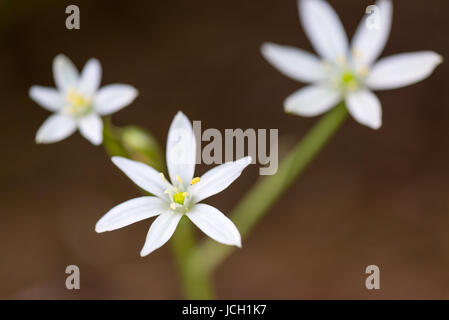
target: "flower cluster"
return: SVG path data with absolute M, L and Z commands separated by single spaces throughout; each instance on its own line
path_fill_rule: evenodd
M 319 57 L 296 48 L 269 43 L 264 44 L 261 49 L 264 57 L 281 72 L 290 78 L 310 84 L 286 98 L 284 103 L 285 111 L 303 116 L 314 116 L 324 113 L 343 100 L 352 117 L 362 124 L 377 130 L 382 124 L 382 110 L 380 101 L 372 91 L 398 88 L 413 84 L 427 78 L 442 61 L 441 56 L 432 51 L 425 51 L 397 54 L 378 60 L 388 40 L 392 22 L 393 8 L 391 0 L 379 0 L 376 4 L 379 10 L 378 27 L 371 28 L 364 17 L 350 45 L 342 24 L 333 8 L 324 0 L 298 0 L 300 17 L 304 29 Z M 141 255 L 146 256 L 166 243 L 171 237 L 184 215 L 209 237 L 226 245 L 241 246 L 241 236 L 233 222 L 217 209 L 201 201 L 224 190 L 241 175 L 242 171 L 251 163 L 251 156 L 217 166 L 199 177 L 195 177 L 196 143 L 191 122 L 182 112 L 178 112 L 172 121 L 168 134 L 166 149 L 168 176 L 143 163 L 120 157 L 113 157 L 111 161 L 139 187 L 151 194 L 126 201 L 114 207 L 98 221 L 95 228 L 97 232 L 112 231 L 145 219 L 157 216 L 149 229 Z M 90 58 L 80 74 L 69 58 L 59 54 L 53 61 L 53 72 L 57 89 L 33 85 L 29 93 L 31 98 L 53 114 L 42 124 L 36 135 L 36 143 L 52 143 L 64 139 L 78 129 L 82 135 L 95 146 L 103 142 L 103 123 L 101 117 L 115 112 L 130 104 L 138 94 L 133 86 L 122 84 L 112 84 L 100 88 L 102 70 L 98 60 Z

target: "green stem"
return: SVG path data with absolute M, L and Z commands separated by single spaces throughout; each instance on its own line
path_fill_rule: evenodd
M 198 266 L 193 265 L 190 267 L 188 264 L 189 260 L 188 259 L 196 245 L 192 223 L 184 216 L 183 216 L 171 240 L 173 250 L 179 273 L 181 278 L 183 290 L 183 294 L 186 299 L 196 299 L 200 297 L 203 299 L 213 299 L 214 295 L 212 287 L 212 282 L 206 274 L 194 272 L 190 268 L 198 268 Z
M 296 146 L 289 153 L 279 166 L 278 172 L 274 175 L 268 176 L 261 176 L 256 184 L 245 196 L 233 211 L 230 217 L 238 227 L 243 237 L 247 235 L 248 233 L 256 223 L 268 210 L 285 191 L 298 177 L 324 146 L 344 121 L 347 115 L 346 107 L 343 102 L 322 118 Z M 229 256 L 233 251 L 235 247 L 224 246 L 210 239 L 206 239 L 190 256 L 189 265 L 189 271 L 195 273 L 205 274 L 210 277 L 215 268 Z M 195 275 L 188 276 L 194 279 Z M 199 296 L 195 298 L 203 298 Z

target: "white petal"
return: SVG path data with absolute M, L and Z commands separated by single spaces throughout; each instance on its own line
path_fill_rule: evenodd
M 170 239 L 183 215 L 179 213 L 175 213 L 171 211 L 167 211 L 158 216 L 152 224 L 148 232 L 144 246 L 140 253 L 141 256 L 145 256 L 149 254 L 163 245 Z
M 373 129 L 379 129 L 382 124 L 382 111 L 381 104 L 379 100 L 374 93 L 368 90 L 362 90 L 355 92 L 351 93 L 346 97 L 346 101 L 347 107 L 349 112 L 356 121 Z
M 261 52 L 266 59 L 283 74 L 295 80 L 306 82 L 316 82 L 326 78 L 326 73 L 322 63 L 319 58 L 305 51 L 293 47 L 274 44 L 270 43 L 262 44 Z
M 324 113 L 340 102 L 341 98 L 341 94 L 337 91 L 327 87 L 312 85 L 303 88 L 290 95 L 284 102 L 284 108 L 286 112 L 296 114 L 301 116 L 310 117 Z
M 172 122 L 168 134 L 167 143 L 166 158 L 168 170 L 172 182 L 174 185 L 177 181 L 176 176 L 179 176 L 185 185 L 189 185 L 194 174 L 196 154 L 196 142 L 192 126 L 190 121 L 182 112 L 178 112 Z
M 126 201 L 114 207 L 101 218 L 96 224 L 95 229 L 97 233 L 115 230 L 145 219 L 155 216 L 163 212 L 167 209 L 164 201 L 156 197 L 145 196 Z
M 133 100 L 137 97 L 138 93 L 137 89 L 129 85 L 121 84 L 113 84 L 102 87 L 95 96 L 93 102 L 94 107 L 97 112 L 102 115 L 107 115 L 116 112 L 130 104 Z
M 101 145 L 103 138 L 103 124 L 101 118 L 96 114 L 92 113 L 84 117 L 79 120 L 79 129 L 81 134 L 94 145 Z
M 317 52 L 324 58 L 330 61 L 338 61 L 345 58 L 348 52 L 348 40 L 343 26 L 338 16 L 331 6 L 326 1 L 320 0 L 299 0 L 299 8 L 301 21 L 304 29 L 309 39 Z
M 413 84 L 423 80 L 429 76 L 440 63 L 442 63 L 443 59 L 439 54 L 431 51 L 421 51 L 423 52 L 404 53 L 391 56 L 379 60 L 374 66 L 366 80 L 366 85 L 373 90 L 382 90 L 399 88 Z
M 54 114 L 49 117 L 46 120 L 41 126 L 37 132 L 36 137 L 36 143 L 52 143 L 57 142 L 64 139 L 72 134 L 76 129 L 76 121 L 72 117 L 65 115 L 58 114 Z
M 352 47 L 354 59 L 357 68 L 360 67 L 365 66 L 369 67 L 381 54 L 385 46 L 389 36 L 391 28 L 393 12 L 393 6 L 391 0 L 379 0 L 376 4 L 378 11 L 375 11 L 369 15 L 365 15 L 360 24 L 354 36 L 352 43 Z
M 161 177 L 160 173 L 151 167 L 143 163 L 116 156 L 112 158 L 113 163 L 118 167 L 137 185 L 141 188 L 153 194 L 162 199 L 168 199 L 166 194 L 164 192 L 166 188 Z
M 233 245 L 241 248 L 241 237 L 239 232 L 233 222 L 217 209 L 207 204 L 197 204 L 190 211 L 186 213 L 187 217 L 208 236 L 221 243 L 228 245 Z
M 79 75 L 78 71 L 70 59 L 64 55 L 60 54 L 56 56 L 53 62 L 53 73 L 56 85 L 62 93 L 63 92 L 70 88 L 77 88 L 79 80 Z
M 91 58 L 86 64 L 82 71 L 78 87 L 79 92 L 88 97 L 92 96 L 98 89 L 101 81 L 102 71 L 101 65 L 97 59 Z
M 37 103 L 49 111 L 55 112 L 61 109 L 64 103 L 64 101 L 59 91 L 53 88 L 46 87 L 40 86 L 32 86 L 29 91 L 30 97 Z
M 239 177 L 244 169 L 251 163 L 252 159 L 248 156 L 238 160 L 225 163 L 214 168 L 208 171 L 203 175 L 201 176 L 200 181 L 192 186 L 190 190 L 192 194 L 194 202 L 198 202 L 204 199 L 220 192 L 227 188 L 231 183 Z

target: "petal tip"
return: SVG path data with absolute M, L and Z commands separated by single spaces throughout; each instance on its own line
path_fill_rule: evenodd
M 183 119 L 188 119 L 186 115 L 180 110 L 176 113 L 176 114 L 174 118 L 174 120 L 182 119 L 185 120 Z
M 292 105 L 286 101 L 285 103 L 284 101 L 284 112 L 291 115 L 298 115 L 297 112 L 296 114 Z
M 115 156 L 111 157 L 112 162 L 113 161 L 116 161 L 120 159 L 126 159 L 124 157 L 118 156 Z
M 111 158 L 111 160 L 115 166 L 117 166 L 121 171 L 122 169 L 122 167 L 128 163 L 130 163 L 127 161 L 132 161 L 128 159 L 120 156 L 115 156 Z
M 43 135 L 38 132 L 36 135 L 35 139 L 35 143 L 38 144 L 47 144 L 52 143 L 47 141 L 46 140 L 43 136 Z
M 60 53 L 56 55 L 55 59 L 64 59 L 68 57 L 64 54 L 62 53 Z
M 37 86 L 34 85 L 30 87 L 28 91 L 28 93 L 30 97 L 30 98 L 34 100 L 34 95 L 36 91 Z
M 53 61 L 53 63 L 54 65 L 67 62 L 71 62 L 71 60 L 64 54 L 60 53 L 56 55 Z
M 102 135 L 98 140 L 94 140 L 92 139 L 88 141 L 90 141 L 92 145 L 97 146 L 101 145 L 103 141 Z
M 235 245 L 236 247 L 241 248 L 242 248 L 242 243 L 240 239 Z
M 382 122 L 380 119 L 378 122 L 374 122 L 369 124 L 365 123 L 365 125 L 374 130 L 379 130 L 382 126 Z
M 56 55 L 54 59 L 54 61 L 55 61 L 67 58 L 66 55 L 65 55 L 61 53 L 60 53 Z
M 189 131 L 192 127 L 192 124 L 189 118 L 180 110 L 179 110 L 174 117 L 171 123 L 170 128 L 175 127 L 189 128 Z
M 100 220 L 95 226 L 95 230 L 97 233 L 101 233 L 107 231 L 105 227 L 100 223 Z
M 291 108 L 288 104 L 284 103 L 284 112 L 287 113 L 292 113 L 292 112 Z
M 431 50 L 430 54 L 433 54 L 433 70 L 437 67 L 444 62 L 444 57 L 440 54 L 436 52 L 432 51 Z
M 125 158 L 120 156 L 113 156 L 111 159 L 111 160 L 116 166 L 120 166 L 123 162 L 124 161 L 129 160 Z
M 143 257 L 147 256 L 148 255 L 155 250 L 151 248 L 148 248 L 144 247 L 140 252 L 140 256 Z
M 269 55 L 269 51 L 270 51 L 272 47 L 273 49 L 274 44 L 270 42 L 266 42 L 262 44 L 260 48 L 262 55 L 265 56 Z
M 131 103 L 139 94 L 139 93 L 138 89 L 130 85 L 129 86 L 132 93 L 131 94 L 132 98 L 131 96 Z
M 100 63 L 99 59 L 95 58 L 96 57 L 91 57 L 88 61 L 88 62 L 95 63 L 100 65 Z

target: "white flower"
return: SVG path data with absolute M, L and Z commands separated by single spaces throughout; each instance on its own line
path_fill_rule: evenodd
M 160 173 L 146 164 L 120 157 L 113 157 L 112 161 L 137 185 L 155 196 L 144 196 L 127 201 L 113 208 L 98 221 L 95 228 L 96 232 L 111 231 L 157 215 L 148 232 L 145 244 L 140 254 L 144 256 L 159 248 L 170 239 L 183 215 L 185 215 L 208 236 L 221 243 L 241 247 L 241 239 L 240 234 L 233 222 L 217 209 L 207 204 L 200 204 L 199 202 L 226 189 L 241 173 L 251 162 L 251 157 L 245 157 L 236 161 L 223 164 L 212 169 L 199 178 L 194 176 L 196 153 L 196 144 L 192 126 L 189 120 L 182 112 L 178 112 L 171 124 L 168 135 L 166 155 L 167 165 L 171 183 Z
M 54 112 L 40 127 L 36 135 L 36 143 L 50 143 L 57 142 L 71 135 L 78 128 L 81 134 L 93 144 L 98 145 L 102 143 L 103 124 L 101 119 L 101 115 L 108 115 L 122 109 L 133 101 L 137 95 L 137 91 L 133 86 L 122 84 L 110 84 L 99 89 L 102 72 L 100 62 L 96 59 L 90 59 L 80 74 L 71 61 L 65 55 L 57 55 L 53 62 L 53 74 L 57 89 L 40 86 L 31 86 L 29 93 L 30 97 L 36 102 L 49 111 Z
M 330 5 L 325 0 L 299 0 L 298 3 L 302 25 L 314 48 L 320 54 L 321 58 L 296 48 L 265 43 L 262 47 L 262 53 L 266 59 L 285 75 L 293 79 L 312 84 L 295 92 L 285 100 L 284 107 L 286 111 L 303 116 L 314 116 L 324 113 L 344 99 L 349 112 L 356 121 L 374 129 L 380 128 L 382 124 L 382 114 L 381 103 L 371 90 L 379 90 L 399 88 L 416 83 L 428 77 L 442 60 L 441 56 L 431 51 L 425 51 L 393 55 L 375 62 L 383 50 L 389 36 L 392 20 L 392 2 L 388 0 L 379 0 L 376 5 L 379 9 L 378 29 L 365 20 L 377 17 L 364 18 L 357 30 L 350 46 L 343 26 L 337 15 Z

